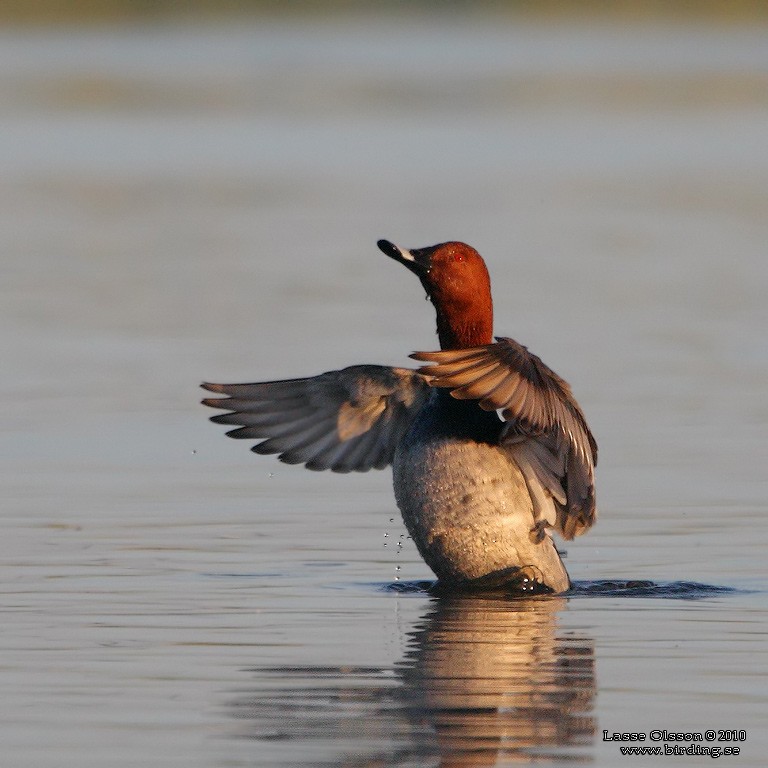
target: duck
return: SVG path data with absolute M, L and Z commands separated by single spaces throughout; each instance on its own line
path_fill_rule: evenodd
M 493 337 L 493 306 L 489 273 L 481 254 L 463 242 L 451 241 L 409 250 L 383 239 L 377 242 L 379 250 L 417 276 L 435 310 L 439 350 L 410 354 L 421 366 L 410 368 L 363 364 L 304 378 L 241 384 L 204 383 L 201 387 L 220 396 L 203 399 L 206 406 L 226 411 L 211 418 L 214 423 L 234 426 L 228 437 L 258 441 L 251 449 L 259 455 L 277 454 L 281 461 L 317 471 L 358 472 L 391 467 L 395 499 L 408 532 L 442 590 L 504 589 L 518 593 L 564 593 L 572 584 L 552 534 L 569 541 L 589 530 L 597 518 L 594 478 L 598 447 L 568 383 L 523 345 L 508 337 Z

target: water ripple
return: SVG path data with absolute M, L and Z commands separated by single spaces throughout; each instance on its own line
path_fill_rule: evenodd
M 688 581 L 657 582 L 649 580 L 618 580 L 588 580 L 574 582 L 570 590 L 561 596 L 566 597 L 629 597 L 679 599 L 694 600 L 734 594 L 745 594 L 746 590 L 731 587 Z M 399 594 L 423 594 L 428 595 L 445 594 L 446 590 L 433 581 L 398 581 L 382 585 L 376 585 L 379 590 Z M 531 597 L 529 592 L 524 593 L 507 589 L 497 589 L 489 591 L 507 597 Z M 486 595 L 490 592 L 478 591 L 478 594 Z

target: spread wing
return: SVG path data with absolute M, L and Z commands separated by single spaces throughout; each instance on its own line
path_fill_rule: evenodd
M 567 540 L 586 531 L 596 520 L 594 481 L 594 468 L 597 462 L 597 446 L 581 410 L 571 392 L 569 385 L 522 345 L 509 338 L 497 337 L 497 343 L 466 349 L 414 353 L 411 358 L 432 363 L 419 369 L 420 373 L 429 378 L 431 387 L 449 388 L 456 399 L 477 400 L 481 409 L 499 411 L 506 423 L 500 442 L 510 451 L 525 477 L 531 494 L 536 520 L 556 527 Z
M 305 464 L 308 469 L 345 472 L 384 468 L 391 463 L 397 445 L 411 421 L 429 396 L 429 384 L 414 370 L 372 365 L 358 365 L 308 378 L 246 384 L 202 384 L 203 388 L 228 397 L 203 399 L 203 404 L 230 412 L 212 417 L 213 422 L 241 427 L 226 433 L 234 438 L 263 440 L 251 449 L 260 454 L 279 454 L 280 460 L 290 464 Z

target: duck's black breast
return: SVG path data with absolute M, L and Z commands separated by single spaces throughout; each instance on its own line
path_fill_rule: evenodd
M 429 399 L 415 419 L 406 437 L 408 441 L 423 442 L 429 439 L 456 438 L 494 445 L 498 444 L 501 431 L 504 424 L 495 411 L 484 411 L 474 400 L 460 400 L 453 398 L 446 389 L 434 389 Z

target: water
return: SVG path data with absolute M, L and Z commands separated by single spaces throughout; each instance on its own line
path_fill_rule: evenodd
M 740 754 L 720 758 L 740 768 L 763 765 L 766 748 L 766 499 L 768 495 L 768 308 L 768 216 L 768 46 L 765 28 L 553 23 L 459 16 L 23 31 L 0 32 L 0 346 L 6 374 L 0 383 L 2 554 L 1 722 L 4 766 L 480 766 L 523 762 L 666 765 L 671 757 L 624 757 L 603 732 L 746 730 Z M 494 280 L 497 331 L 525 342 L 571 382 L 599 441 L 599 523 L 588 536 L 567 545 L 574 595 L 537 600 L 435 595 L 423 588 L 430 577 L 398 520 L 387 472 L 341 477 L 308 472 L 251 454 L 206 421 L 198 381 L 245 381 L 309 374 L 364 361 L 404 365 L 408 351 L 435 348 L 432 313 L 413 277 L 375 250 L 379 236 L 411 247 L 458 237 L 484 253 Z M 700 765 L 711 757 L 680 755 L 675 765 Z

